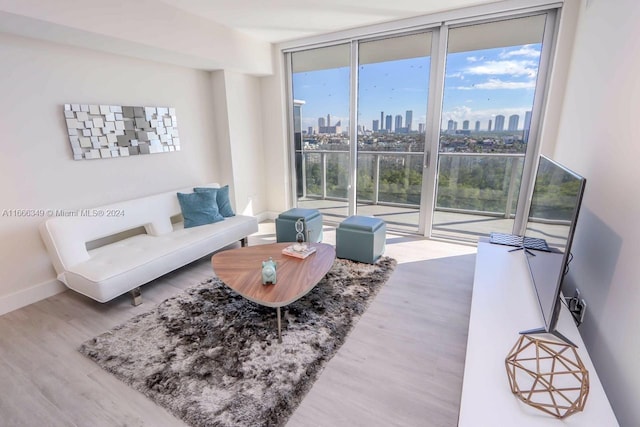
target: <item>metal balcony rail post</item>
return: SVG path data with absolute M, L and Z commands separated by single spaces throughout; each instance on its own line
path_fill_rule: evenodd
M 374 185 L 373 204 L 377 205 L 379 201 L 380 181 L 380 155 L 376 153 L 374 156 Z
M 302 153 L 301 157 L 302 159 L 301 166 L 302 186 L 302 197 L 305 198 L 307 197 L 307 186 L 306 167 L 307 153 L 303 152 Z
M 321 190 L 322 188 L 321 195 L 323 200 L 326 199 L 327 195 L 327 159 L 326 152 L 322 152 L 320 153 L 321 159 Z
M 511 160 L 511 171 L 506 203 L 505 212 L 505 219 L 510 218 L 512 211 L 513 199 L 517 188 L 516 184 L 517 178 L 517 165 L 519 158 L 514 156 Z M 507 172 L 505 169 L 505 175 Z

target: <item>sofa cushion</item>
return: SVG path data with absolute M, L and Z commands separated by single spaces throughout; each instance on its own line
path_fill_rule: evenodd
M 194 188 L 194 192 L 210 192 L 215 194 L 217 206 L 219 211 L 222 216 L 226 218 L 236 216 L 231 206 L 229 195 L 229 186 L 225 185 L 224 187 L 218 188 L 202 187 L 198 187 Z
M 184 227 L 189 228 L 217 222 L 224 220 L 224 218 L 219 212 L 215 193 L 210 190 L 205 192 L 183 193 L 177 193 L 178 198 L 184 220 Z

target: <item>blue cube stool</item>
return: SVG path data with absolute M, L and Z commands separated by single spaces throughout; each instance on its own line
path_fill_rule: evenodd
M 318 210 L 312 209 L 294 208 L 280 214 L 275 220 L 276 230 L 276 236 L 277 242 L 295 242 L 297 235 L 295 224 L 298 219 L 302 218 L 304 225 L 303 233 L 305 241 L 310 242 L 322 242 L 322 231 L 323 221 L 322 216 Z
M 344 258 L 360 262 L 372 264 L 383 254 L 385 248 L 386 232 L 386 225 L 384 221 L 377 218 L 361 216 L 350 216 L 341 223 L 336 230 L 336 256 L 339 258 Z

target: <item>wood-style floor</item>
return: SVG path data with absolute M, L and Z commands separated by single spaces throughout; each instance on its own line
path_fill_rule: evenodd
M 287 426 L 456 426 L 462 381 L 476 248 L 388 233 L 386 254 L 399 260 L 398 267 L 333 359 L 329 361 L 315 384 L 288 422 Z M 210 261 L 207 257 L 143 286 L 143 305 L 133 308 L 127 294 L 101 305 L 71 290 L 0 317 L 0 426 L 185 426 L 182 422 L 144 396 L 101 369 L 76 351 L 81 343 L 151 308 L 157 303 L 212 276 Z M 275 242 L 273 223 L 262 223 L 258 234 L 250 237 L 250 244 Z M 335 242 L 335 230 L 325 226 L 324 242 Z

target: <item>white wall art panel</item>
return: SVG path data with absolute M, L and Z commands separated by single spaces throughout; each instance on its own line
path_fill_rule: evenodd
M 175 108 L 165 107 L 142 107 L 106 105 L 64 104 L 64 114 L 73 156 L 75 160 L 121 157 L 143 154 L 150 154 L 180 151 L 180 143 Z

